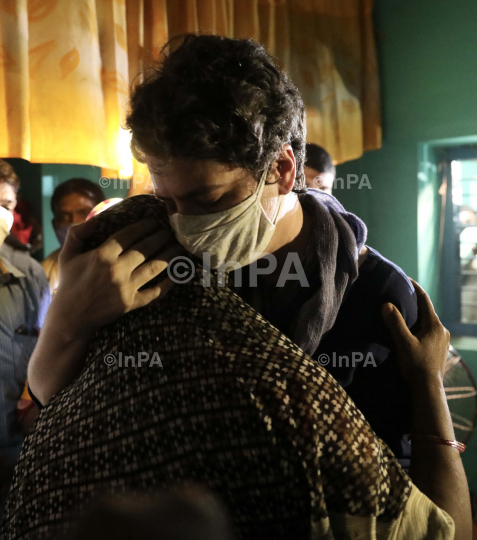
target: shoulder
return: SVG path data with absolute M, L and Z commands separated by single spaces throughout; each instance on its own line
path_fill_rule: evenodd
M 24 272 L 27 276 L 29 278 L 37 283 L 40 290 L 42 291 L 49 288 L 49 283 L 45 272 L 41 264 L 30 256 L 25 254 L 24 253 L 24 258 L 21 263 L 24 265 Z
M 365 260 L 359 269 L 359 276 L 357 283 L 366 288 L 367 293 L 373 296 L 377 296 L 382 304 L 389 302 L 393 303 L 401 312 L 408 326 L 412 326 L 417 320 L 417 299 L 414 287 L 402 269 L 394 263 L 383 256 L 377 251 L 368 246 L 368 254 Z
M 15 249 L 9 246 L 3 245 L 1 249 L 2 254 L 11 264 L 25 275 L 25 279 L 29 282 L 35 282 L 42 289 L 48 287 L 48 283 L 45 272 L 41 264 L 33 258 L 29 253 Z
M 45 273 L 41 264 L 36 260 L 29 255 L 25 253 L 19 253 L 17 259 L 14 264 L 20 269 L 24 269 L 32 276 L 46 279 Z
M 358 253 L 360 252 L 366 241 L 367 235 L 367 228 L 364 222 L 354 214 L 347 212 L 340 202 L 334 196 L 317 189 L 312 188 L 308 188 L 307 192 L 299 197 L 302 207 L 312 212 L 318 206 L 324 209 L 331 215 L 338 216 L 345 221 L 353 233 L 355 237 Z

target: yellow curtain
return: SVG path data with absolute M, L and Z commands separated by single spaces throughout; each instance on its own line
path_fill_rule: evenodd
M 204 32 L 236 37 L 251 37 L 264 44 L 290 74 L 302 93 L 307 109 L 308 141 L 323 145 L 338 163 L 359 157 L 363 151 L 380 148 L 381 137 L 378 80 L 372 26 L 372 0 L 0 0 L 0 157 L 19 157 L 35 162 L 90 164 L 105 168 L 132 172 L 127 133 L 121 129 L 130 85 L 138 71 L 150 63 L 170 36 L 185 32 Z

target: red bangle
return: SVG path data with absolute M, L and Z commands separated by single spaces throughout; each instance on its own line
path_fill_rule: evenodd
M 456 440 L 450 440 L 436 436 L 428 435 L 426 436 L 413 436 L 413 440 L 422 440 L 450 446 L 456 449 L 461 453 L 465 451 L 466 447 L 463 443 L 459 442 Z M 411 435 L 408 436 L 408 441 L 411 442 Z

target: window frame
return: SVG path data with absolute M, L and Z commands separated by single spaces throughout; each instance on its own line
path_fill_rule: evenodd
M 451 161 L 477 160 L 477 145 L 468 145 L 460 147 L 456 147 L 444 149 L 439 156 L 440 172 L 442 181 L 446 183 L 444 213 L 444 224 L 442 246 L 440 257 L 439 288 L 440 301 L 442 316 L 442 322 L 451 334 L 466 336 L 477 336 L 477 323 L 461 323 L 461 306 L 462 292 L 460 256 L 460 241 L 457 226 L 456 228 L 457 206 L 453 203 L 452 194 L 452 180 Z

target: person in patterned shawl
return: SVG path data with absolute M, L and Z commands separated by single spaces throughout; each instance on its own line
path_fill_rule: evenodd
M 152 492 L 165 485 L 199 481 L 218 493 L 230 511 L 236 536 L 243 539 L 438 538 L 465 538 L 470 527 L 468 491 L 442 388 L 442 373 L 448 337 L 420 288 L 421 331 L 415 337 L 406 328 L 417 321 L 417 299 L 413 286 L 399 268 L 365 245 L 366 229 L 360 219 L 346 212 L 333 196 L 305 188 L 303 168 L 306 133 L 304 106 L 298 91 L 263 48 L 251 40 L 237 40 L 211 36 L 186 36 L 167 45 L 159 65 L 151 70 L 133 92 L 129 120 L 135 154 L 147 163 L 155 182 L 155 194 L 130 198 L 70 231 L 60 259 L 61 283 L 29 366 L 30 389 L 44 409 L 23 450 L 8 503 L 4 534 L 10 539 L 41 538 L 68 527 L 90 498 L 101 492 Z M 327 358 L 356 353 L 373 358 L 372 364 L 324 365 Z M 392 452 L 408 467 L 410 429 L 414 447 L 408 476 Z M 186 265 L 193 271 L 184 278 Z

